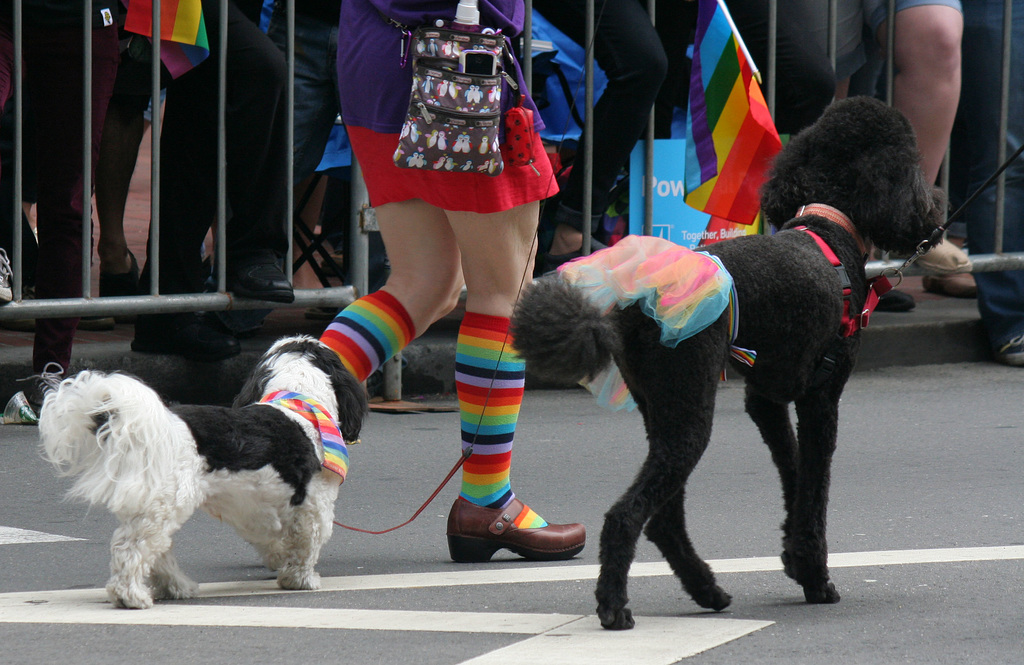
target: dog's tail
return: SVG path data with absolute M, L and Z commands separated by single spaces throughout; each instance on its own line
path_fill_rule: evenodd
M 599 308 L 590 302 L 580 290 L 558 278 L 544 278 L 531 285 L 523 294 L 513 314 L 511 327 L 516 349 L 527 363 L 530 373 L 543 380 L 557 382 L 576 382 L 596 375 L 610 364 L 621 343 L 612 319 L 603 315 Z
M 102 504 L 115 513 L 127 507 L 151 504 L 156 497 L 191 492 L 195 474 L 182 473 L 181 464 L 194 464 L 198 458 L 194 451 L 184 451 L 180 442 L 189 440 L 186 424 L 171 414 L 156 392 L 138 380 L 124 374 L 84 371 L 66 379 L 44 401 L 40 414 L 39 431 L 44 455 L 57 469 L 60 475 L 78 477 L 67 496 L 94 504 Z

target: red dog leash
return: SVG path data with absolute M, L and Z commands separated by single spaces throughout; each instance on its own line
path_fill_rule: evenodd
M 396 526 L 386 529 L 378 531 L 369 530 L 345 525 L 335 520 L 332 522 L 338 526 L 353 531 L 374 535 L 381 535 L 401 528 L 415 520 L 436 497 L 444 487 L 462 466 L 467 458 L 472 454 L 472 449 L 470 446 L 461 454 L 459 459 L 440 484 L 430 496 L 412 516 L 408 520 Z

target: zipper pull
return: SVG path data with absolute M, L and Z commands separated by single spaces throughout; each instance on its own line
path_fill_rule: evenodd
M 434 116 L 430 112 L 425 104 L 421 101 L 416 103 L 420 109 L 421 115 L 428 124 L 432 124 L 434 121 Z
M 501 74 L 508 84 L 512 89 L 518 91 L 519 87 L 515 80 L 511 76 L 507 71 L 503 70 Z

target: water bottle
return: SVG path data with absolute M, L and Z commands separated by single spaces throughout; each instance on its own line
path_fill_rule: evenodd
M 453 25 L 455 29 L 477 32 L 480 28 L 479 24 L 480 16 L 477 0 L 460 0 L 457 6 L 456 16 Z

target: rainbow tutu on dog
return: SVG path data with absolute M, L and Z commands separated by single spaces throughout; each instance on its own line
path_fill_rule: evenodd
M 660 341 L 667 346 L 675 347 L 682 341 L 700 332 L 716 321 L 729 306 L 733 296 L 733 278 L 715 256 L 682 247 L 662 238 L 647 236 L 629 235 L 613 246 L 565 264 L 558 269 L 560 277 L 582 291 L 590 301 L 606 313 L 614 307 L 624 308 L 635 303 L 661 327 Z M 616 409 L 634 409 L 635 405 L 614 362 L 607 369 L 584 384 L 605 407 Z

